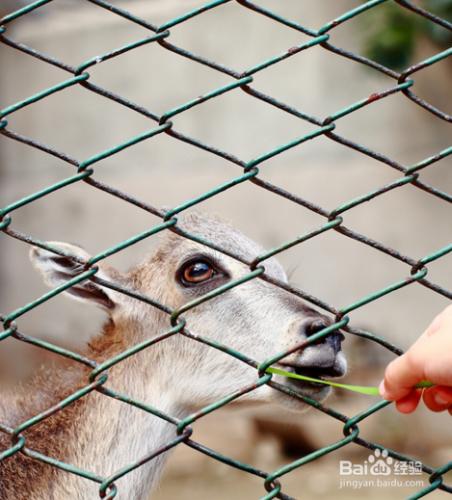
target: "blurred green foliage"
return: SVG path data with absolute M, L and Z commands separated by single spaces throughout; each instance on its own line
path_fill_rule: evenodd
M 442 49 L 452 46 L 452 36 L 451 32 L 435 23 L 404 8 L 394 2 L 386 2 L 376 9 L 372 9 L 366 20 L 366 29 L 368 33 L 366 37 L 365 56 L 390 68 L 397 70 L 405 68 L 413 62 L 412 58 L 417 41 L 424 36 Z M 421 0 L 415 3 L 422 8 L 448 21 L 452 22 L 452 0 Z

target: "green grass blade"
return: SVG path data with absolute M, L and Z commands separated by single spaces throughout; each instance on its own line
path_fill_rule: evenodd
M 291 378 L 328 385 L 334 387 L 344 389 L 362 394 L 376 396 L 380 396 L 378 387 L 374 386 L 364 386 L 345 384 L 335 382 L 328 380 L 324 380 L 311 377 L 290 372 L 278 368 L 270 367 L 265 372 L 276 374 Z M 432 387 L 434 384 L 428 381 L 422 381 L 415 385 L 416 388 L 421 388 Z

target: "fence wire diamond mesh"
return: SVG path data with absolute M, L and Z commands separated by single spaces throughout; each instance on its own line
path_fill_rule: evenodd
M 93 369 L 85 386 L 56 405 L 26 421 L 14 429 L 0 423 L 0 431 L 10 436 L 10 447 L 0 451 L 0 462 L 18 453 L 97 483 L 100 498 L 114 498 L 118 491 L 115 481 L 168 450 L 182 443 L 225 464 L 261 478 L 267 492 L 262 499 L 291 498 L 282 491 L 281 478 L 303 465 L 351 443 L 375 450 L 384 447 L 361 438 L 359 423 L 391 403 L 380 401 L 358 415 L 347 416 L 275 382 L 266 369 L 289 353 L 282 352 L 260 363 L 231 348 L 191 333 L 183 316 L 185 312 L 252 279 L 263 279 L 312 303 L 335 317 L 335 322 L 296 347 L 302 348 L 340 328 L 349 334 L 363 337 L 399 355 L 402 351 L 380 336 L 355 328 L 349 322 L 348 313 L 399 289 L 416 283 L 450 299 L 452 292 L 428 279 L 428 264 L 448 254 L 452 249 L 449 245 L 419 259 L 401 253 L 345 226 L 342 214 L 387 192 L 409 184 L 445 202 L 452 202 L 451 195 L 427 184 L 421 178 L 421 172 L 452 153 L 452 146 L 413 165 L 407 166 L 335 133 L 336 122 L 346 115 L 396 93 L 401 94 L 439 119 L 450 122 L 452 117 L 416 95 L 412 89 L 416 73 L 452 55 L 452 49 L 445 50 L 398 72 L 362 56 L 333 45 L 329 34 L 338 26 L 388 0 L 374 0 L 363 3 L 316 30 L 302 25 L 248 0 L 220 0 L 212 1 L 158 26 L 104 0 L 85 0 L 148 30 L 149 36 L 88 60 L 76 67 L 8 37 L 8 27 L 54 0 L 38 0 L 6 16 L 1 20 L 0 39 L 2 43 L 68 73 L 68 78 L 0 111 L 0 131 L 3 136 L 65 161 L 74 167 L 74 175 L 13 202 L 0 210 L 0 229 L 5 236 L 64 255 L 62 251 L 13 228 L 14 212 L 40 198 L 74 183 L 83 182 L 161 218 L 161 224 L 103 251 L 82 264 L 82 272 L 73 279 L 18 309 L 2 315 L 3 330 L 0 340 L 12 338 L 58 354 Z M 223 455 L 191 439 L 194 422 L 264 384 L 302 400 L 316 409 L 343 423 L 344 438 L 273 471 L 266 472 Z M 177 437 L 164 446 L 120 469 L 109 477 L 102 477 L 29 448 L 24 432 L 93 391 L 137 407 L 169 422 L 177 428 Z M 117 363 L 173 335 L 181 335 L 220 350 L 257 369 L 253 387 L 246 387 L 181 420 L 168 415 L 149 405 L 107 388 L 108 370 Z M 101 364 L 76 353 L 20 332 L 16 321 L 30 311 L 83 280 L 92 280 L 158 308 L 168 314 L 168 330 L 157 337 L 129 349 Z M 235 258 L 249 267 L 249 273 L 175 310 L 148 297 L 96 277 L 98 262 L 142 240 L 165 230 L 169 230 Z M 162 210 L 95 179 L 95 164 L 125 149 L 162 133 L 229 161 L 242 169 L 242 174 L 215 188 L 170 210 Z M 324 217 L 326 222 L 316 229 L 258 255 L 250 262 L 178 227 L 177 215 L 224 191 L 247 181 Z M 327 231 L 333 231 L 371 247 L 407 265 L 407 276 L 351 304 L 339 309 L 304 291 L 271 278 L 265 274 L 265 260 Z M 15 112 L 56 93 L 69 91 L 73 86 L 80 86 L 146 117 L 153 123 L 149 129 L 109 149 L 80 161 L 53 147 L 17 133 L 9 128 L 8 120 Z M 267 160 L 322 135 L 400 172 L 398 180 L 349 201 L 331 211 L 259 178 L 259 166 Z M 394 85 L 324 117 L 311 116 L 253 88 L 254 77 L 269 67 L 318 45 L 335 55 L 372 68 L 394 80 Z M 231 82 L 186 102 L 159 115 L 107 89 L 90 82 L 89 68 L 147 44 L 157 44 L 162 48 L 230 77 Z M 220 99 L 222 95 L 237 91 L 315 126 L 315 130 L 247 161 L 179 132 L 170 119 L 209 100 Z M 172 29 L 212 9 L 220 9 L 226 3 L 236 3 L 236 9 L 247 9 L 258 16 L 264 16 L 284 27 L 310 37 L 307 41 L 241 72 L 208 59 L 170 43 Z M 436 468 L 423 463 L 422 470 L 428 475 L 429 485 L 416 493 L 412 498 L 419 498 L 439 489 L 452 494 L 452 485 L 444 484 L 443 475 L 452 469 L 452 461 Z M 452 31 L 452 24 L 409 1 L 395 0 L 401 10 L 406 9 L 432 23 Z M 389 448 L 389 457 L 410 462 L 412 458 Z

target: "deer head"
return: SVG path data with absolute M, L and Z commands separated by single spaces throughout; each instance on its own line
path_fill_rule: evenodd
M 294 346 L 329 324 L 329 320 L 283 289 L 257 277 L 198 305 L 182 314 L 190 333 L 225 345 L 259 362 Z M 148 348 L 140 357 L 142 379 L 149 377 L 149 397 L 165 400 L 161 404 L 177 413 L 183 413 L 213 402 L 258 380 L 255 369 L 227 354 L 180 333 L 176 334 Z M 143 262 L 124 275 L 101 262 L 96 277 L 122 286 L 147 296 L 173 310 L 249 273 L 249 267 L 233 258 L 166 230 L 157 248 Z M 64 292 L 76 299 L 94 304 L 105 310 L 122 345 L 132 345 L 163 333 L 171 328 L 168 315 L 152 306 L 100 284 L 94 280 L 85 280 Z M 342 334 L 335 332 L 320 341 L 284 358 L 279 362 L 285 369 L 317 377 L 339 377 L 346 372 L 346 361 L 341 349 Z M 262 253 L 262 248 L 239 232 L 223 222 L 197 214 L 180 217 L 178 226 L 207 240 L 225 250 L 232 252 L 249 262 Z M 31 250 L 31 259 L 49 286 L 57 286 L 77 275 L 82 269 L 80 262 L 86 262 L 90 257 L 83 249 L 66 243 L 50 242 L 53 246 L 74 257 L 61 256 L 36 247 Z M 278 400 L 297 409 L 303 409 L 304 404 L 264 385 L 242 396 L 243 400 L 269 401 Z M 328 386 L 274 377 L 278 381 L 318 401 L 323 400 L 331 390 Z M 273 258 L 263 261 L 266 275 L 287 283 L 287 278 L 279 263 Z M 102 333 L 97 345 L 102 347 Z

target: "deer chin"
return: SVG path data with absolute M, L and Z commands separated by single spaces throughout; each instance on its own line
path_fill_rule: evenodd
M 298 394 L 308 397 L 315 400 L 315 401 L 320 402 L 324 400 L 329 396 L 332 391 L 331 387 L 322 383 L 299 380 L 288 378 L 283 382 L 286 387 L 294 391 Z M 288 371 L 293 371 L 286 367 L 284 368 Z
M 317 384 L 289 379 L 283 381 L 279 381 L 285 388 L 288 392 L 274 391 L 273 402 L 285 408 L 298 413 L 305 412 L 310 409 L 318 403 L 322 403 L 331 393 L 332 390 L 330 386 Z

